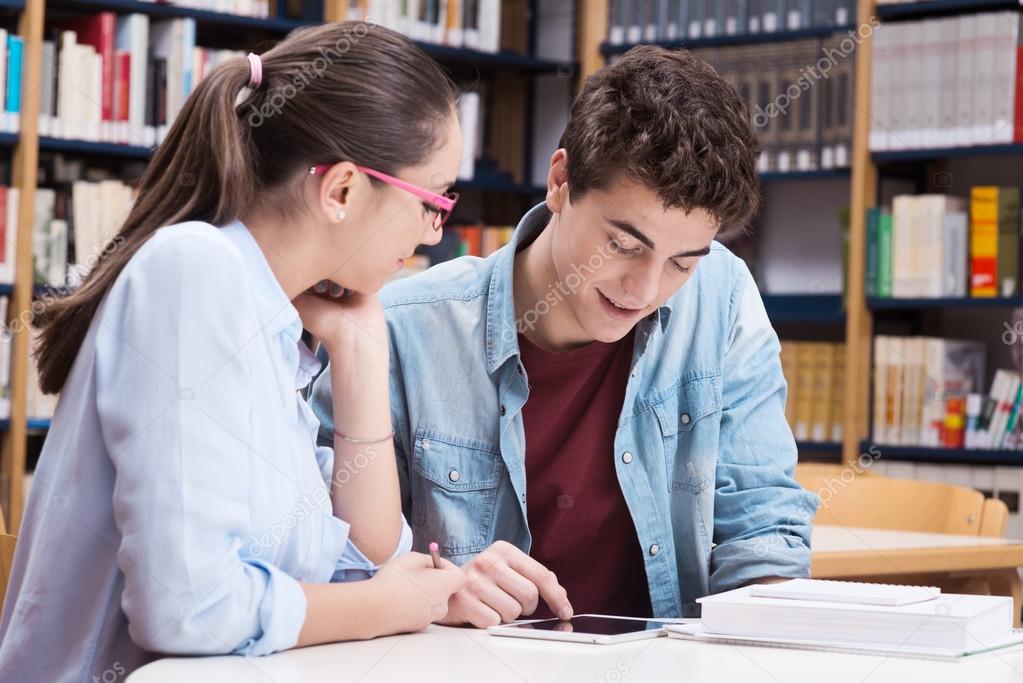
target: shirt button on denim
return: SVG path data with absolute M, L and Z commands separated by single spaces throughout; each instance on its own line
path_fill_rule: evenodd
M 622 457 L 623 462 L 626 464 L 630 464 L 633 460 L 633 455 L 629 452 L 625 452 Z
M 659 552 L 660 549 L 658 544 L 654 544 L 650 546 L 649 550 L 649 554 L 652 556 L 656 556 Z
M 451 470 L 448 475 L 451 482 L 455 482 L 459 481 L 460 477 L 460 473 L 456 470 Z
M 691 420 L 690 415 L 687 413 L 683 413 L 680 418 L 682 424 L 689 424 Z
M 506 415 L 506 406 L 502 404 L 500 407 L 500 414 L 502 417 Z

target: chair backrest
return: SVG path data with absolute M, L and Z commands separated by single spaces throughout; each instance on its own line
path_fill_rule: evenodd
M 995 537 L 1005 537 L 1008 517 L 1009 512 L 1007 504 L 1002 500 L 995 498 L 989 498 L 984 500 L 984 506 L 982 512 L 980 536 Z
M 15 550 L 16 537 L 8 534 L 0 534 L 0 610 L 1 612 L 12 569 Z
M 973 489 L 945 483 L 892 478 L 875 474 L 856 473 L 849 468 L 839 468 L 829 473 L 822 468 L 797 467 L 797 478 L 804 487 L 820 496 L 821 503 L 813 524 L 969 535 L 1003 535 L 1005 527 L 1006 504 L 993 499 L 986 501 L 982 493 Z

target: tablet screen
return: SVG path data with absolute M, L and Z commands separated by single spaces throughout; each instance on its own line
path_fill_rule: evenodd
M 575 632 L 605 636 L 612 636 L 661 629 L 667 625 L 663 622 L 650 620 L 639 620 L 583 615 L 574 617 L 568 621 L 557 619 L 549 619 L 531 623 L 508 625 L 514 628 L 533 630 L 568 632 Z

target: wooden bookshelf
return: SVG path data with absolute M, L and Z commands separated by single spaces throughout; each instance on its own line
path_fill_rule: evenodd
M 670 49 L 684 48 L 691 50 L 710 47 L 720 47 L 789 42 L 801 40 L 827 38 L 837 33 L 843 33 L 856 28 L 853 24 L 843 26 L 823 26 L 794 30 L 726 35 L 692 39 L 683 39 L 620 44 L 613 44 L 603 41 L 600 48 L 603 55 L 621 54 L 640 44 L 654 44 Z
M 18 15 L 17 34 L 24 38 L 21 132 L 0 134 L 0 148 L 7 148 L 12 155 L 12 186 L 19 188 L 18 245 L 32 245 L 34 198 L 40 152 L 59 152 L 71 157 L 101 161 L 147 161 L 153 153 L 152 147 L 84 141 L 40 136 L 37 125 L 40 102 L 39 84 L 41 75 L 41 46 L 47 9 L 67 14 L 112 11 L 119 14 L 142 13 L 155 19 L 192 17 L 200 28 L 232 35 L 239 31 L 259 39 L 260 49 L 294 29 L 324 21 L 342 20 L 348 4 L 342 0 L 325 0 L 321 16 L 298 19 L 283 17 L 258 18 L 206 11 L 176 5 L 135 0 L 0 0 L 0 11 Z M 498 93 L 513 86 L 521 99 L 521 112 L 514 117 L 498 118 L 498 130 L 510 130 L 509 136 L 524 148 L 517 156 L 522 166 L 511 171 L 481 164 L 472 180 L 458 182 L 458 189 L 486 193 L 488 203 L 513 206 L 542 199 L 547 189 L 528 183 L 529 150 L 524 147 L 531 114 L 526 112 L 532 97 L 531 78 L 547 73 L 576 79 L 584 59 L 589 66 L 603 61 L 598 48 L 606 33 L 606 0 L 577 6 L 577 30 L 588 30 L 591 37 L 579 42 L 579 61 L 562 62 L 504 50 L 493 53 L 416 41 L 421 48 L 454 73 L 465 72 L 499 80 Z M 50 420 L 27 419 L 28 355 L 29 334 L 21 332 L 14 335 L 11 364 L 11 417 L 0 421 L 0 505 L 13 530 L 19 527 L 22 519 L 27 440 L 30 433 L 46 433 Z M 10 296 L 9 321 L 30 309 L 32 299 L 48 290 L 34 285 L 31 248 L 18 251 L 14 285 L 0 285 L 0 293 Z M 514 122 L 518 130 L 507 127 Z

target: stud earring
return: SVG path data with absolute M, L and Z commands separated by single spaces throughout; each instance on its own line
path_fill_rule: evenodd
M 343 209 L 339 209 L 337 213 L 337 219 L 339 222 L 344 220 L 346 217 L 346 213 Z

